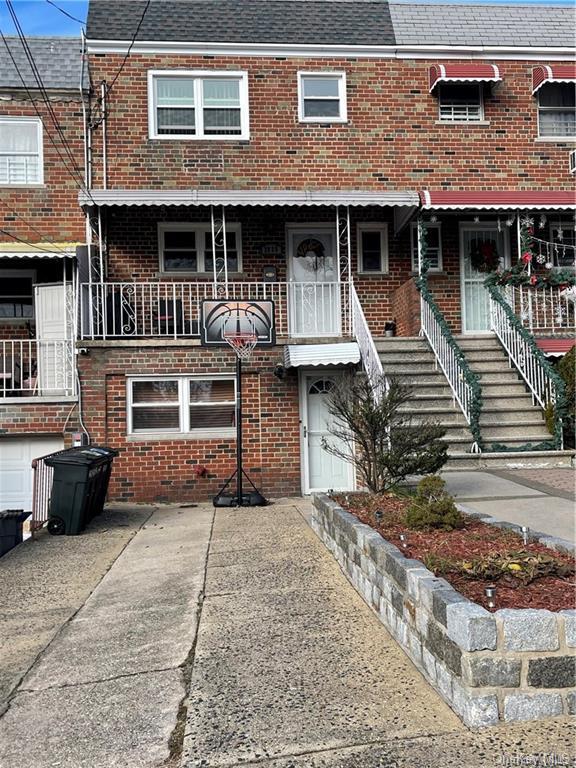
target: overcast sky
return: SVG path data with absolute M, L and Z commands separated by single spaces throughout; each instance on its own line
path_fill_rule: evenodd
M 82 24 L 72 20 L 46 0 L 13 0 L 13 4 L 24 33 L 28 35 L 79 35 Z M 55 5 L 62 10 L 81 21 L 85 20 L 87 11 L 88 0 L 53 0 Z M 514 4 L 526 4 L 574 6 L 574 0 L 517 0 L 479 0 L 483 3 Z M 4 34 L 14 34 L 15 30 L 9 13 L 4 0 L 0 0 L 0 28 Z M 423 0 L 427 2 L 446 2 L 446 0 Z M 117 2 L 129 2 L 132 0 L 117 0 Z M 461 3 L 469 0 L 460 0 Z M 408 2 L 412 0 L 400 0 Z

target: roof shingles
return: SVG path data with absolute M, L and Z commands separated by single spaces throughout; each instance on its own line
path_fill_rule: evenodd
M 33 59 L 40 74 L 43 85 L 48 89 L 59 90 L 78 90 L 80 85 L 81 63 L 81 43 L 79 38 L 61 37 L 28 37 L 27 40 Z M 6 42 L 10 50 L 10 54 L 4 44 L 0 41 L 0 88 L 24 88 L 18 72 L 19 70 L 28 88 L 36 89 L 38 85 L 19 37 L 6 37 Z M 85 68 L 84 79 L 84 87 L 88 88 L 88 80 Z M 17 70 L 12 60 L 12 56 L 16 62 Z

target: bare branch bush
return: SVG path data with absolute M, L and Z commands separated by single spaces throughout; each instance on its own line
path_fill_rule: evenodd
M 328 430 L 335 440 L 322 439 L 322 447 L 331 454 L 353 464 L 357 471 L 361 483 L 374 493 L 386 492 L 412 474 L 430 474 L 438 471 L 447 460 L 447 445 L 442 439 L 446 431 L 435 421 L 425 418 L 415 418 L 408 407 L 412 398 L 412 389 L 397 379 L 390 379 L 388 388 L 381 386 L 382 393 L 380 400 L 375 398 L 373 388 L 365 375 L 348 374 L 336 383 L 328 395 L 328 410 L 334 419 Z

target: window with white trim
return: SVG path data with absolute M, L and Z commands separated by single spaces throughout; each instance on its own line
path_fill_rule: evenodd
M 550 82 L 544 84 L 538 91 L 538 137 L 576 137 L 576 83 L 562 83 Z
M 0 117 L 0 185 L 30 185 L 43 183 L 43 128 L 41 120 L 37 118 L 22 118 Z
M 346 91 L 346 74 L 342 72 L 298 72 L 298 116 L 300 122 L 346 122 L 347 118 Z
M 179 222 L 177 223 L 162 223 L 158 225 L 159 245 L 160 271 L 168 273 L 212 273 L 214 268 L 214 253 L 211 223 L 196 224 Z M 241 229 L 240 224 L 227 224 L 226 229 L 226 250 L 227 268 L 229 273 L 241 271 Z M 222 238 L 216 237 L 216 261 L 224 259 L 224 243 Z
M 249 136 L 248 80 L 246 72 L 234 72 L 222 71 L 216 72 L 175 70 L 171 71 L 148 71 L 149 127 L 150 139 L 238 139 L 247 140 Z
M 236 386 L 234 376 L 216 376 L 204 375 L 155 378 L 138 378 L 128 379 L 128 434 L 185 434 L 217 437 L 232 435 L 235 425 Z
M 481 83 L 449 83 L 443 82 L 438 85 L 439 120 L 449 122 L 475 122 L 482 121 L 484 116 L 483 109 L 483 93 Z
M 427 239 L 427 249 L 426 258 L 429 263 L 429 267 L 430 271 L 442 271 L 442 254 L 441 227 L 440 223 L 426 223 Z M 418 246 L 417 223 L 411 223 L 411 240 L 412 270 L 418 273 Z
M 358 224 L 357 229 L 358 257 L 358 272 L 362 274 L 382 274 L 388 272 L 388 247 L 387 224 L 383 223 L 362 222 Z

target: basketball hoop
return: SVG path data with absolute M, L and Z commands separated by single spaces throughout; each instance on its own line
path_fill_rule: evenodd
M 223 338 L 233 350 L 239 359 L 245 362 L 249 360 L 258 340 L 257 334 L 253 333 L 228 331 L 225 328 L 222 333 Z

